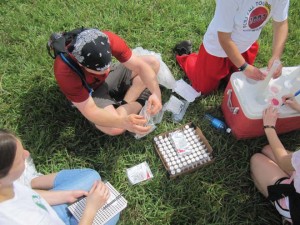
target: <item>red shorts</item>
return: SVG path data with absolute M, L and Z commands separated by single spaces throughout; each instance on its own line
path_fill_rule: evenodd
M 237 67 L 233 65 L 233 64 L 228 57 L 223 58 L 214 56 L 209 54 L 201 43 L 198 54 L 194 53 L 188 55 L 176 56 L 176 59 L 180 66 L 184 71 L 191 82 L 193 88 L 205 95 L 217 89 L 221 80 L 226 77 L 237 71 Z M 247 63 L 253 65 L 255 59 L 258 52 L 259 46 L 256 41 L 246 52 L 242 53 L 242 55 Z

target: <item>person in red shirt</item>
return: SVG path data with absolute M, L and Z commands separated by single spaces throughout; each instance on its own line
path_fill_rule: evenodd
M 85 118 L 92 122 L 101 131 L 109 135 L 117 135 L 121 134 L 127 130 L 134 133 L 141 134 L 147 133 L 151 127 L 143 125 L 147 122 L 145 118 L 137 114 L 148 99 L 148 112 L 152 115 L 156 114 L 162 109 L 161 97 L 161 93 L 156 75 L 159 69 L 159 61 L 153 56 L 138 56 L 134 55 L 123 39 L 112 32 L 88 28 L 81 31 L 66 48 L 68 54 L 81 68 L 85 76 L 85 81 L 94 91 L 90 94 L 77 73 L 59 57 L 56 57 L 54 64 L 54 71 L 57 82 L 61 90 L 64 94 L 82 114 Z M 120 62 L 112 64 L 112 56 Z

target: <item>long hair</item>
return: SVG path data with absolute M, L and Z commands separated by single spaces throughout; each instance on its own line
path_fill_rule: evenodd
M 13 164 L 16 153 L 17 145 L 17 138 L 10 132 L 6 130 L 0 129 L 0 179 L 6 176 L 11 168 Z

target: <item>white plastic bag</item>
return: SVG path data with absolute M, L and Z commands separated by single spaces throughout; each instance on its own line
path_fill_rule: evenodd
M 135 55 L 152 55 L 156 57 L 159 60 L 160 64 L 160 68 L 158 72 L 158 80 L 159 84 L 167 88 L 168 89 L 173 89 L 175 86 L 176 81 L 170 70 L 166 64 L 164 63 L 160 54 L 161 53 L 158 53 L 144 49 L 142 47 L 138 47 L 132 50 Z
M 145 161 L 139 164 L 134 166 L 127 169 L 126 170 L 127 176 L 129 180 L 129 182 L 133 185 L 153 178 L 153 174 L 147 162 Z

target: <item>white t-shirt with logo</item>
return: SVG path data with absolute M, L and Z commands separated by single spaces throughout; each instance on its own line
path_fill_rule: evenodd
M 56 213 L 46 201 L 37 193 L 31 189 L 23 185 L 17 181 L 13 183 L 15 196 L 11 199 L 0 203 L 0 224 L 6 225 L 64 225 L 64 222 L 60 219 Z
M 215 14 L 204 36 L 203 43 L 206 50 L 209 54 L 219 57 L 228 57 L 218 41 L 218 31 L 222 32 L 231 33 L 231 37 L 233 41 L 237 46 L 241 54 L 242 53 L 248 50 L 254 42 L 258 39 L 262 29 L 270 18 L 277 22 L 281 22 L 287 19 L 288 16 L 289 0 L 269 0 L 265 1 L 255 0 L 217 0 Z

